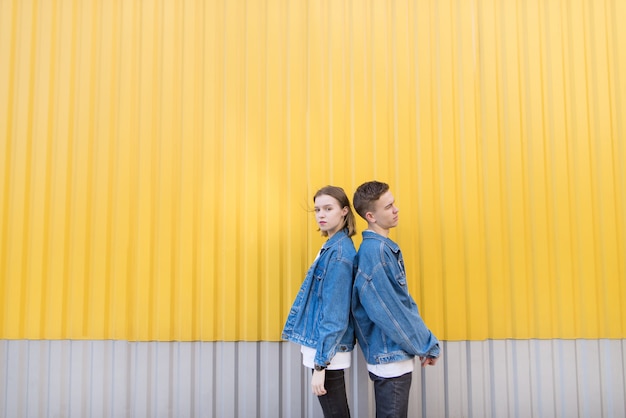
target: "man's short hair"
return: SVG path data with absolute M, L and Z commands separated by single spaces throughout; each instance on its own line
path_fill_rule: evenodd
M 353 205 L 356 211 L 362 218 L 367 220 L 365 214 L 373 210 L 374 203 L 385 193 L 389 190 L 389 185 L 385 183 L 377 181 L 370 181 L 365 183 L 364 183 L 357 188 L 354 194 L 353 201 Z

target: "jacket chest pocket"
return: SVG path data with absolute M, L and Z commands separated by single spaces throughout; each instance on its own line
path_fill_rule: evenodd
M 314 272 L 313 278 L 313 282 L 314 290 L 318 296 L 320 296 L 322 291 L 323 284 L 323 280 L 325 275 L 325 270 L 321 268 L 316 268 Z
M 398 272 L 400 273 L 396 274 L 396 281 L 398 284 L 399 285 L 403 287 L 406 287 L 406 276 L 402 273 L 404 272 Z
M 397 270 L 395 276 L 395 278 L 397 282 L 400 286 L 405 287 L 406 285 L 406 276 L 405 272 L 404 263 L 402 258 L 400 255 L 397 260 Z

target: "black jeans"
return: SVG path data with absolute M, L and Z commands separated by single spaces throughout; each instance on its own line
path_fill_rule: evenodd
M 346 393 L 344 374 L 344 370 L 326 370 L 324 386 L 326 390 L 326 394 L 318 397 L 323 413 L 325 418 L 350 418 L 350 413 Z
M 383 378 L 370 373 L 369 375 L 374 384 L 376 407 L 376 418 L 406 418 L 408 415 L 409 393 L 412 380 L 412 372 L 397 377 L 391 378 Z

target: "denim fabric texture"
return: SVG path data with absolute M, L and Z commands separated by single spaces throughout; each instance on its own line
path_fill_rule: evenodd
M 327 394 L 318 397 L 319 402 L 325 418 L 350 418 L 350 412 L 346 394 L 345 384 L 344 369 L 340 370 L 326 370 L 324 386 L 327 391 Z
M 355 343 L 354 328 L 350 310 L 350 302 L 352 290 L 354 263 L 356 252 L 352 239 L 343 231 L 339 231 L 324 243 L 316 260 L 310 267 L 292 306 L 282 333 L 283 339 L 316 349 L 315 365 L 328 365 L 337 351 L 348 352 L 353 350 Z
M 408 291 L 403 257 L 399 246 L 392 240 L 367 229 L 362 233 L 363 239 L 356 258 L 357 269 L 352 297 L 352 310 L 356 335 L 366 360 L 370 364 L 385 364 L 412 358 L 416 356 L 438 357 L 440 352 L 438 340 L 426 326 L 419 314 L 418 308 Z
M 381 378 L 369 372 L 369 375 L 374 384 L 375 397 L 376 401 L 376 418 L 406 418 L 408 414 L 409 397 L 412 380 L 412 373 L 408 373 L 398 377 L 392 378 Z

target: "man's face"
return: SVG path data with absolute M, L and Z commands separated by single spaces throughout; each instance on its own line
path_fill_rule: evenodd
M 395 205 L 395 200 L 390 191 L 386 191 L 375 203 L 374 210 L 370 212 L 377 225 L 382 228 L 387 230 L 396 226 L 397 226 L 399 219 L 399 210 Z

